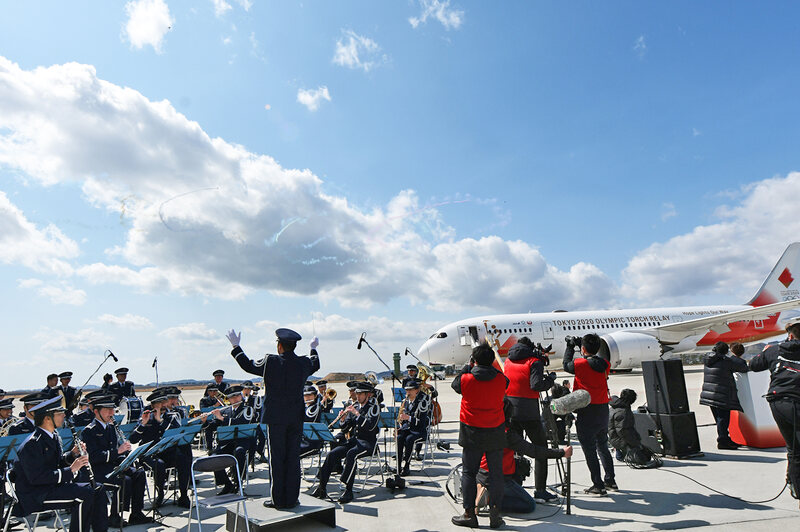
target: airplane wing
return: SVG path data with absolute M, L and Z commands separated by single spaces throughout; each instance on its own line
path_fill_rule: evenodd
M 667 344 L 679 342 L 686 337 L 704 333 L 711 330 L 719 334 L 730 331 L 728 324 L 736 322 L 763 319 L 783 311 L 800 307 L 800 299 L 787 301 L 750 308 L 686 321 L 659 326 L 642 332 L 650 334 Z

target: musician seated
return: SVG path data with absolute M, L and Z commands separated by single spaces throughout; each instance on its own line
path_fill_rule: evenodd
M 405 476 L 410 473 L 410 464 L 413 448 L 419 442 L 423 442 L 427 437 L 427 430 L 430 423 L 430 399 L 428 395 L 420 391 L 421 383 L 415 379 L 405 381 L 406 396 L 401 407 L 401 413 L 398 417 L 399 426 L 397 436 L 397 444 L 399 455 L 399 463 L 402 467 L 400 475 Z
M 20 399 L 23 405 L 25 416 L 9 428 L 8 435 L 12 436 L 16 435 L 29 434 L 34 432 L 36 427 L 34 420 L 33 408 L 49 398 L 41 392 L 36 392 L 24 396 Z
M 180 496 L 177 502 L 179 506 L 186 507 L 188 502 L 188 489 L 191 473 L 192 451 L 190 443 L 176 445 L 165 450 L 161 454 L 167 468 L 172 467 L 176 468 Z M 162 432 L 171 429 L 180 428 L 188 417 L 186 411 L 180 407 L 180 400 L 181 390 L 175 386 L 163 387 L 163 394 L 166 399 L 162 416 Z
M 10 429 L 10 423 L 14 423 L 18 420 L 13 416 L 13 398 L 9 398 L 7 399 L 0 399 L 0 426 L 8 424 Z
M 343 504 L 353 500 L 353 485 L 355 480 L 356 464 L 356 459 L 372 454 L 376 444 L 380 414 L 380 407 L 376 400 L 369 395 L 375 388 L 369 383 L 358 383 L 355 390 L 357 402 L 345 409 L 346 413 L 351 415 L 352 421 L 353 434 L 344 445 L 334 448 L 330 451 L 318 474 L 319 482 L 318 488 L 313 492 L 312 496 L 322 499 L 328 498 L 326 488 L 334 465 L 344 457 L 345 465 L 341 480 L 345 483 L 345 490 L 338 500 Z
M 85 396 L 80 399 L 79 406 L 79 411 L 70 418 L 72 425 L 76 427 L 84 427 L 93 421 L 94 417 L 94 413 L 92 410 L 88 397 Z
M 322 412 L 321 404 L 317 393 L 317 389 L 313 386 L 304 386 L 304 402 L 305 406 L 304 423 L 318 423 L 320 419 Z M 303 434 L 300 444 L 300 458 L 304 457 L 317 451 L 322 448 L 324 442 L 320 440 L 314 441 L 310 440 Z
M 219 398 L 219 391 L 217 385 L 214 383 L 206 385 L 206 387 L 204 396 L 200 400 L 199 405 L 200 409 L 205 408 L 215 407 L 221 405 L 221 402 Z
M 175 467 L 178 474 L 180 495 L 176 503 L 180 507 L 189 508 L 190 504 L 188 496 L 188 477 L 191 464 L 191 453 L 187 456 L 183 450 L 174 446 L 144 459 L 144 464 L 153 471 L 156 496 L 154 503 L 154 507 L 161 507 L 165 496 L 167 477 L 166 470 L 170 467 Z M 158 390 L 150 394 L 146 399 L 151 405 L 143 411 L 140 421 L 131 434 L 130 442 L 134 444 L 145 444 L 159 441 L 167 429 L 176 427 L 175 416 L 167 415 L 167 396 L 164 390 Z
M 65 410 L 60 404 L 60 397 L 54 397 L 35 406 L 33 412 L 36 429 L 18 450 L 18 457 L 12 473 L 20 509 L 19 516 L 50 509 L 71 508 L 70 532 L 77 532 L 90 529 L 103 532 L 108 529 L 106 490 L 100 484 L 95 488 L 89 484 L 76 482 L 78 472 L 89 464 L 89 455 L 82 456 L 77 444 L 70 452 L 62 453 L 61 444 L 55 431 L 62 426 L 66 417 Z
M 227 426 L 250 424 L 243 399 L 241 386 L 237 385 L 228 387 L 226 395 L 230 405 L 224 408 L 214 410 L 207 414 L 215 417 L 210 423 L 216 428 Z M 240 437 L 218 443 L 217 448 L 210 454 L 230 454 L 236 458 L 239 468 L 239 478 L 243 478 L 247 464 L 247 453 L 255 449 L 255 437 Z M 217 485 L 224 486 L 218 495 L 234 493 L 240 491 L 236 476 L 232 468 L 227 474 L 222 471 L 215 471 L 215 480 Z
M 318 396 L 321 403 L 322 413 L 329 413 L 333 410 L 335 395 L 332 397 L 328 397 L 327 380 L 321 379 L 314 383 L 318 390 L 319 394 Z
M 111 527 L 119 527 L 121 524 L 119 491 L 123 492 L 123 503 L 126 511 L 129 507 L 131 511 L 127 524 L 133 525 L 153 522 L 143 512 L 143 506 L 146 478 L 144 469 L 129 467 L 119 475 L 109 478 L 108 475 L 123 461 L 131 449 L 131 444 L 118 434 L 114 424 L 115 405 L 113 395 L 95 397 L 91 404 L 95 419 L 81 432 L 81 438 L 86 445 L 90 463 L 97 481 L 103 483 L 113 494 L 110 519 Z

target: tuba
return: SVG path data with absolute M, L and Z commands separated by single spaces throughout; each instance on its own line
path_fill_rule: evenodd
M 380 379 L 377 374 L 373 371 L 369 371 L 365 373 L 365 377 L 368 382 L 374 386 L 376 386 L 383 383 L 383 379 Z
M 15 416 L 11 415 L 0 427 L 0 437 L 4 437 L 7 436 L 11 426 L 15 424 L 19 420 Z

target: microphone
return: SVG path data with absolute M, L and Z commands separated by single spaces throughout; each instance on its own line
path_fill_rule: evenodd
M 108 351 L 109 355 L 115 362 L 119 362 L 118 358 L 109 350 Z
M 409 348 L 407 346 L 405 349 L 404 356 L 408 356 L 410 352 Z
M 364 338 L 366 333 L 362 331 L 362 335 L 361 335 L 357 345 L 357 349 L 360 350 L 363 342 L 364 342 L 365 338 Z
M 155 368 L 157 361 L 157 357 L 155 357 L 153 362 L 151 366 L 153 368 Z
M 566 415 L 587 406 L 591 403 L 591 397 L 588 391 L 580 389 L 556 399 L 551 400 L 550 405 L 551 412 L 556 415 Z

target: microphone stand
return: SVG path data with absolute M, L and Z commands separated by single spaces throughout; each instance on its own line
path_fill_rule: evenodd
M 401 470 L 400 465 L 400 454 L 399 450 L 397 433 L 395 430 L 396 472 L 394 478 L 386 479 L 387 486 L 392 492 L 396 489 L 400 490 L 405 488 L 405 480 L 400 475 Z M 363 333 L 358 343 L 364 342 L 375 355 L 381 363 L 392 375 L 392 409 L 396 408 L 396 401 L 394 391 L 396 381 L 399 380 L 395 373 L 395 371 L 389 367 L 376 351 L 374 350 L 366 339 Z
M 106 350 L 103 354 L 107 353 L 104 359 L 101 363 L 84 383 L 76 392 L 71 402 L 75 404 L 67 405 L 68 409 L 74 410 L 78 405 L 80 398 L 82 395 L 82 391 L 88 383 L 99 371 L 102 366 L 106 363 L 109 358 L 113 358 L 115 361 L 119 361 L 114 354 L 110 350 Z

